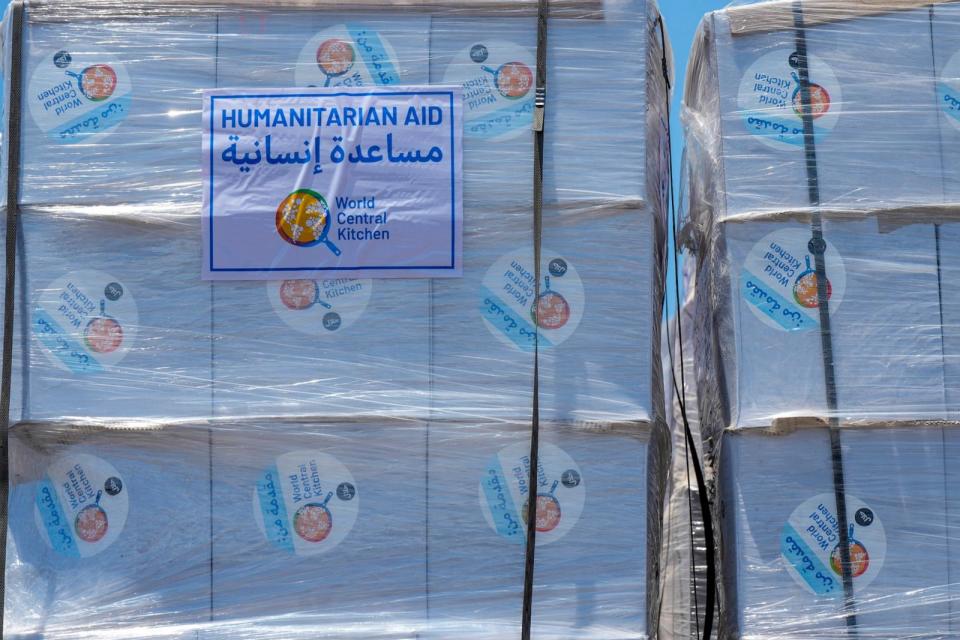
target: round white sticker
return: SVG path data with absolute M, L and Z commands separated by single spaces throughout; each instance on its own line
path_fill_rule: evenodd
M 782 49 L 764 55 L 749 68 L 742 78 L 738 96 L 738 105 L 744 124 L 749 132 L 775 148 L 804 145 L 804 127 L 802 117 L 802 106 L 797 55 L 794 50 Z M 810 75 L 810 99 L 815 135 L 818 139 L 828 134 L 836 125 L 841 113 L 842 99 L 841 86 L 831 67 L 817 56 L 808 56 L 808 67 Z
M 804 589 L 813 594 L 829 596 L 843 595 L 840 555 L 839 522 L 836 513 L 836 502 L 833 494 L 821 494 L 806 501 L 795 510 L 784 527 L 781 536 L 781 553 L 790 574 Z M 872 582 L 882 569 L 886 552 L 886 538 L 884 528 L 878 513 L 854 496 L 846 495 L 846 507 L 849 519 L 848 536 L 852 579 L 855 593 L 862 590 Z
M 543 279 L 538 297 L 535 288 L 535 273 L 532 252 L 527 248 L 509 252 L 496 261 L 487 272 L 482 282 L 480 297 L 480 309 L 485 325 L 497 338 L 520 349 L 533 351 L 536 319 L 539 314 L 539 348 L 547 348 L 557 345 L 568 339 L 577 328 L 582 318 L 585 304 L 585 296 L 583 284 L 574 265 L 561 256 L 546 248 L 542 249 L 541 275 Z
M 805 331 L 819 326 L 819 309 L 818 286 L 811 233 L 800 229 L 785 229 L 768 234 L 751 249 L 742 270 L 740 280 L 740 293 L 755 315 L 769 326 L 789 331 Z M 830 313 L 834 312 L 843 299 L 846 281 L 845 267 L 840 255 L 829 241 L 825 241 L 825 271 L 827 278 L 827 295 Z
M 318 280 L 294 279 L 267 282 L 267 293 L 274 311 L 291 328 L 312 336 L 334 335 L 352 325 L 364 312 L 369 302 L 372 291 L 372 279 L 324 279 Z
M 38 486 L 34 512 L 36 524 L 44 540 L 57 552 L 67 557 L 84 558 L 98 554 L 108 547 L 119 537 L 126 523 L 128 512 L 128 492 L 123 479 L 114 467 L 98 457 L 80 453 L 62 456 L 52 463 Z
M 529 477 L 530 471 L 529 444 L 518 443 L 504 448 L 489 461 L 479 485 L 479 495 L 482 512 L 489 526 L 501 536 L 515 543 L 525 542 L 529 494 Z M 575 526 L 581 516 L 585 499 L 585 484 L 579 467 L 565 451 L 550 443 L 541 443 L 539 447 L 536 527 L 538 544 L 548 544 L 561 538 Z
M 139 320 L 136 302 L 132 294 L 120 280 L 106 273 L 90 270 L 68 273 L 40 291 L 35 302 L 33 314 L 33 332 L 54 365 L 77 374 L 98 373 L 122 360 L 135 342 Z
M 253 491 L 253 508 L 255 521 L 263 534 L 271 544 L 293 554 L 307 556 L 328 552 L 342 542 L 353 528 L 359 511 L 359 497 L 354 479 L 348 469 L 333 456 L 317 451 L 297 451 L 278 456 L 274 465 L 262 472 Z
M 463 86 L 464 132 L 465 136 L 499 141 L 517 137 L 528 132 L 532 123 L 535 89 L 535 57 L 530 51 L 511 42 L 494 40 L 485 40 L 470 44 L 454 56 L 444 73 L 443 84 Z
M 378 32 L 363 25 L 347 23 L 331 27 L 315 35 L 301 51 L 295 73 L 295 83 L 299 86 L 330 87 L 348 87 L 398 85 L 401 81 L 399 60 L 389 41 Z
M 129 112 L 131 103 L 132 84 L 124 65 L 88 47 L 80 50 L 58 49 L 49 51 L 40 58 L 31 73 L 29 89 L 25 98 L 33 119 L 39 128 L 53 140 L 60 143 L 86 142 L 92 136 L 108 132 L 122 122 Z
M 945 66 L 938 83 L 938 92 L 939 102 L 950 123 L 960 130 L 960 51 L 957 51 L 950 59 Z

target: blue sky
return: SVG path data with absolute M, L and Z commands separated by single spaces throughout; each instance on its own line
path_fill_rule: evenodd
M 683 87 L 688 53 L 701 18 L 707 12 L 721 8 L 729 4 L 729 0 L 659 0 L 660 8 L 665 20 L 673 45 L 676 71 L 676 77 L 673 100 L 671 129 L 673 153 L 675 193 L 679 199 L 680 190 L 679 186 L 680 166 L 683 150 L 682 126 L 680 117 Z M 672 285 L 674 281 L 671 259 L 667 276 L 667 312 L 672 315 L 675 310 L 676 293 Z

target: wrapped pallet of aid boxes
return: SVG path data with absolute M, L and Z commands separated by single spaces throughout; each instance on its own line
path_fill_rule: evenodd
M 538 525 L 532 637 L 628 638 L 655 634 L 658 605 L 660 520 L 667 469 L 658 348 L 665 204 L 668 84 L 663 75 L 666 37 L 653 4 L 638 2 L 591 7 L 585 20 L 556 19 L 550 22 L 541 277 L 537 284 L 529 212 L 533 204 L 526 132 L 532 121 L 529 91 L 501 86 L 501 72 L 535 68 L 535 19 L 505 15 L 484 22 L 454 15 L 432 21 L 431 83 L 461 83 L 464 91 L 464 278 L 433 281 L 432 403 L 429 436 L 430 638 L 498 638 L 519 636 L 524 552 L 523 514 L 527 498 L 529 411 L 533 394 L 534 335 L 538 333 L 541 434 L 538 503 L 558 505 L 556 513 Z M 601 123 L 635 121 L 639 112 L 644 120 L 635 131 Z M 630 487 L 644 481 L 644 500 L 637 500 Z M 471 624 L 481 610 L 485 621 Z M 483 518 L 477 518 L 478 492 Z
M 539 369 L 540 434 L 532 629 L 536 638 L 655 638 L 660 592 L 660 531 L 669 453 L 659 355 L 671 56 L 666 31 L 653 0 L 550 2 L 540 281 L 534 264 L 533 121 L 537 43 L 537 2 L 246 2 L 92 0 L 67 4 L 37 0 L 13 3 L 4 20 L 5 119 L 3 164 L 10 226 L 0 225 L 10 277 L 6 393 L 10 467 L 3 626 L 4 638 L 505 638 L 521 634 L 535 360 Z M 319 111 L 218 109 L 237 99 L 317 100 L 324 113 L 304 146 L 288 147 L 277 112 L 313 126 Z M 411 97 L 424 101 L 411 118 L 450 129 L 450 139 L 406 134 L 384 111 L 370 108 Z M 368 271 L 352 259 L 376 254 L 389 238 L 404 258 Z M 444 167 L 443 189 L 405 177 L 432 162 Z M 450 266 L 439 263 L 433 238 L 449 227 Z M 269 136 L 247 137 L 238 129 L 270 120 Z M 448 204 L 446 227 L 430 227 L 437 201 Z M 218 198 L 230 188 L 239 206 L 221 212 Z M 382 160 L 396 163 L 394 178 L 377 174 Z
M 957 498 L 950 484 L 958 434 L 955 371 L 960 356 L 951 271 L 958 200 L 950 154 L 957 132 L 949 58 L 959 47 L 953 31 L 959 4 L 930 0 L 859 3 L 809 0 L 747 3 L 707 15 L 691 52 L 685 104 L 691 184 L 688 222 L 697 260 L 697 381 L 703 437 L 717 480 L 715 514 L 719 524 L 723 638 L 952 638 L 960 628 L 957 582 Z

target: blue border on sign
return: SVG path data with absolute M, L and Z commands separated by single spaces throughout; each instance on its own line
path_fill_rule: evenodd
M 456 170 L 457 152 L 455 144 L 456 116 L 454 106 L 454 93 L 450 91 L 438 91 L 388 92 L 375 91 L 358 93 L 350 92 L 325 93 L 280 94 L 232 95 L 210 95 L 210 188 L 209 235 L 209 272 L 276 272 L 313 271 L 409 270 L 456 270 Z M 365 266 L 343 267 L 278 267 L 214 268 L 214 158 L 215 102 L 218 98 L 224 100 L 250 98 L 285 98 L 336 97 L 342 96 L 357 97 L 380 96 L 425 96 L 423 95 L 449 96 L 451 123 L 450 127 L 451 149 L 451 205 L 450 264 L 433 266 Z

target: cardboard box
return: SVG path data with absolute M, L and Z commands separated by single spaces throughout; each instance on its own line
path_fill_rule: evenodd
M 430 355 L 430 281 L 412 279 L 385 280 L 332 278 L 313 280 L 296 279 L 261 282 L 219 282 L 213 284 L 213 370 L 215 414 L 222 416 L 359 416 L 427 417 L 430 405 L 429 359 Z
M 211 396 L 210 287 L 197 276 L 200 253 L 199 220 L 173 222 L 105 215 L 92 216 L 67 209 L 55 212 L 28 209 L 21 214 L 22 243 L 18 253 L 18 309 L 20 333 L 14 338 L 24 377 L 22 400 L 24 419 L 45 420 L 73 416 L 174 419 L 209 417 Z
M 643 430 L 621 434 L 552 429 L 541 433 L 538 526 L 533 604 L 533 634 L 539 638 L 646 638 L 647 566 L 648 434 Z M 519 426 L 431 423 L 428 466 L 430 474 L 428 580 L 430 615 L 428 638 L 505 638 L 519 635 L 523 597 L 525 527 L 522 508 L 529 494 L 529 429 Z
M 652 388 L 654 333 L 660 315 L 659 226 L 648 211 L 628 211 L 606 216 L 581 214 L 569 217 L 552 210 L 545 215 L 541 261 L 539 350 L 542 420 L 557 422 L 648 421 L 655 414 Z M 465 278 L 433 283 L 434 335 L 433 377 L 434 417 L 444 419 L 524 421 L 530 414 L 532 394 L 535 279 L 531 224 L 506 222 L 496 227 L 468 227 L 465 238 Z
M 955 423 L 944 427 L 944 452 L 946 477 L 945 484 L 947 507 L 947 534 L 949 557 L 948 567 L 949 589 L 946 597 L 949 601 L 950 623 L 951 635 L 960 632 L 960 572 L 960 470 L 955 462 L 960 456 L 960 429 Z
M 430 283 L 425 280 L 382 280 L 333 278 L 313 280 L 291 279 L 273 282 L 217 283 L 214 287 L 214 349 L 215 409 L 218 415 L 311 416 L 389 415 L 427 417 L 429 411 Z M 323 11 L 287 11 L 256 13 L 229 12 L 220 17 L 217 87 L 339 87 L 345 90 L 374 85 L 428 84 L 429 15 L 423 13 L 375 12 L 360 14 Z
M 666 145 L 666 92 L 661 63 L 661 33 L 655 25 L 658 13 L 655 5 L 644 0 L 633 0 L 623 3 L 607 2 L 587 18 L 551 20 L 548 47 L 546 130 L 544 199 L 549 205 L 583 207 L 600 202 L 618 202 L 625 206 L 659 206 L 668 168 L 657 147 Z M 536 69 L 536 17 L 517 12 L 505 12 L 497 19 L 481 19 L 458 12 L 438 13 L 431 22 L 430 83 L 464 87 L 464 206 L 480 215 L 490 212 L 489 202 L 502 217 L 500 209 L 528 211 L 532 203 L 533 166 L 531 141 Z M 591 167 L 590 179 L 585 181 L 585 166 Z
M 812 638 L 845 634 L 842 582 L 831 558 L 838 556 L 838 530 L 829 430 L 821 428 L 802 428 L 786 435 L 769 435 L 748 430 L 726 434 L 721 446 L 720 473 L 724 579 L 727 592 L 727 629 L 746 637 Z M 908 637 L 929 638 L 949 636 L 950 589 L 943 428 L 842 429 L 841 440 L 848 522 L 853 532 L 851 547 L 857 627 L 860 637 Z
M 930 106 L 935 94 L 928 8 L 850 18 L 805 29 L 814 111 L 816 158 L 821 203 L 825 208 L 863 210 L 943 202 L 943 166 L 938 152 L 939 114 Z M 732 35 L 729 14 L 723 10 L 707 17 L 709 40 L 699 52 L 709 59 L 691 64 L 704 70 L 691 80 L 708 88 L 702 115 L 722 127 L 711 147 L 724 201 L 720 207 L 720 215 L 805 209 L 810 207 L 802 120 L 798 112 L 799 90 L 796 31 L 792 29 Z M 880 39 L 886 46 L 876 48 Z
M 426 429 L 422 423 L 393 421 L 374 423 L 299 423 L 274 421 L 221 426 L 214 430 L 212 444 L 213 602 L 211 638 L 234 638 L 239 633 L 253 637 L 316 638 L 410 638 L 423 628 L 426 618 L 426 544 L 427 516 Z
M 533 226 L 531 222 L 506 219 L 498 226 L 465 218 L 463 278 L 433 282 L 431 299 L 432 316 L 431 403 L 434 415 L 439 418 L 471 420 L 481 417 L 506 420 L 518 415 L 528 416 L 532 405 L 533 353 L 528 349 L 532 328 L 529 311 L 534 296 L 529 293 L 533 260 Z
M 24 84 L 22 182 L 21 202 L 29 204 L 106 204 L 199 202 L 201 195 L 201 166 L 198 160 L 200 111 L 202 90 L 216 85 L 216 19 L 213 15 L 133 21 L 108 18 L 70 22 L 30 23 L 26 30 L 23 58 Z
M 824 220 L 827 277 L 830 282 L 831 335 L 838 401 L 838 417 L 889 420 L 943 419 L 945 415 L 942 336 L 939 324 L 939 293 L 935 229 L 932 224 L 912 224 L 900 227 L 881 227 L 876 217 L 859 220 Z M 720 288 L 715 312 L 729 327 L 721 337 L 731 425 L 761 426 L 780 416 L 827 416 L 823 355 L 813 256 L 808 245 L 812 237 L 809 222 L 783 222 L 725 223 L 718 232 L 718 258 L 725 282 Z
M 79 633 L 96 636 L 191 638 L 210 615 L 210 557 L 211 548 L 208 432 L 202 425 L 137 432 L 66 425 L 19 424 L 10 433 L 11 468 L 5 599 L 4 637 L 65 639 Z
M 960 255 L 960 223 L 946 223 L 937 226 L 940 293 L 941 306 L 939 320 L 942 326 L 944 358 L 944 390 L 948 416 L 952 419 L 960 418 Z

